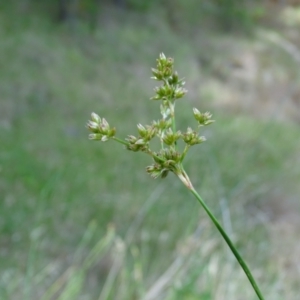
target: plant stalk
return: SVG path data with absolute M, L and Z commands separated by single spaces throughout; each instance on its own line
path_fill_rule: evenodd
M 194 188 L 188 176 L 184 170 L 182 168 L 182 172 L 181 176 L 178 176 L 179 178 L 184 184 L 191 192 L 196 198 L 201 205 L 209 216 L 212 221 L 224 239 L 244 271 L 257 295 L 260 300 L 264 300 L 264 298 L 251 272 L 245 261 L 243 259 L 236 248 L 227 234 L 219 222 L 213 214 L 205 202 L 197 192 Z

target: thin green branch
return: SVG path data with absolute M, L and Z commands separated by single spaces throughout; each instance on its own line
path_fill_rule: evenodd
M 190 147 L 190 145 L 186 144 L 181 156 L 181 161 L 182 163 Z
M 126 141 L 121 139 L 114 136 L 113 135 L 112 139 L 126 146 L 130 145 L 130 143 L 126 142 Z
M 176 102 L 172 103 L 172 107 L 173 105 L 171 113 L 172 127 L 173 133 L 176 133 L 176 127 L 175 112 L 175 103 Z
M 193 194 L 204 209 L 224 239 L 244 271 L 250 282 L 257 295 L 260 300 L 264 300 L 264 298 L 251 272 L 245 261 L 243 259 L 236 248 L 227 234 L 219 222 L 213 214 L 205 202 L 197 192 L 192 185 L 185 171 L 183 169 L 183 173 L 184 181 L 179 177 L 184 184 L 191 192 Z

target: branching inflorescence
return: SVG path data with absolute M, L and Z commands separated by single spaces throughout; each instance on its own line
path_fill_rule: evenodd
M 162 53 L 157 60 L 157 67 L 152 69 L 153 79 L 162 83 L 161 85 L 155 88 L 155 95 L 150 99 L 161 102 L 160 109 L 162 117 L 159 121 L 154 121 L 149 125 L 137 124 L 138 136 L 130 135 L 124 140 L 116 137 L 116 129 L 110 127 L 109 123 L 103 117 L 102 119 L 95 113 L 91 113 L 91 120 L 86 124 L 91 133 L 88 137 L 92 140 L 99 140 L 104 142 L 110 140 L 114 140 L 126 146 L 128 150 L 136 152 L 143 152 L 151 156 L 153 160 L 152 164 L 145 169 L 153 178 L 166 177 L 170 171 L 175 174 L 191 192 L 202 206 L 224 239 L 244 271 L 257 295 L 260 300 L 264 299 L 247 265 L 240 255 L 227 234 L 219 222 L 213 214 L 205 202 L 194 188 L 188 176 L 183 167 L 182 163 L 190 147 L 200 144 L 206 140 L 204 136 L 199 136 L 199 131 L 202 126 L 207 126 L 214 122 L 212 116 L 209 112 L 201 113 L 197 108 L 193 108 L 193 115 L 198 125 L 193 129 L 188 127 L 184 133 L 176 129 L 175 114 L 175 105 L 177 100 L 182 98 L 187 92 L 184 86 L 185 82 L 179 78 L 177 72 L 173 70 L 174 61 L 172 58 L 168 58 Z M 159 151 L 155 151 L 150 148 L 150 141 L 155 138 L 159 138 L 161 147 Z M 181 151 L 178 146 L 178 140 L 182 140 L 184 145 Z
M 175 115 L 175 104 L 177 100 L 182 98 L 187 92 L 184 86 L 185 82 L 178 77 L 178 73 L 173 69 L 174 61 L 172 58 L 168 58 L 162 53 L 157 60 L 157 67 L 152 69 L 153 79 L 162 83 L 161 85 L 155 88 L 155 95 L 149 99 L 161 102 L 160 109 L 162 117 L 159 121 L 154 121 L 149 125 L 137 124 L 138 136 L 130 135 L 124 140 L 115 137 L 116 129 L 110 127 L 108 123 L 104 118 L 102 119 L 96 114 L 92 112 L 91 119 L 86 125 L 92 133 L 89 136 L 90 139 L 104 141 L 111 139 L 118 141 L 125 145 L 127 149 L 135 152 L 140 151 L 152 156 L 153 160 L 153 164 L 147 167 L 146 170 L 154 179 L 160 176 L 163 178 L 167 176 L 169 172 L 175 173 L 185 184 L 191 187 L 191 183 L 183 169 L 182 163 L 190 147 L 205 141 L 205 137 L 199 135 L 199 130 L 201 126 L 205 126 L 215 122 L 211 119 L 212 115 L 208 112 L 202 113 L 194 107 L 193 112 L 194 117 L 198 124 L 198 128 L 193 129 L 189 127 L 183 132 L 176 130 Z M 150 148 L 150 141 L 155 138 L 159 138 L 162 147 L 159 151 L 155 151 Z M 183 151 L 178 151 L 177 142 L 181 138 L 185 145 Z

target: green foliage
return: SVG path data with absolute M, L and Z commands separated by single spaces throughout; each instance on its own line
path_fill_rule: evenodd
M 160 7 L 158 6 L 161 5 L 161 1 L 157 0 L 148 1 L 140 0 L 126 0 L 125 2 L 127 7 L 128 7 L 137 11 L 144 12 L 151 10 L 156 7 Z
M 156 54 L 163 49 L 174 56 L 179 70 L 192 70 L 185 75 L 187 80 L 199 86 L 198 73 L 193 69 L 197 60 L 186 60 L 195 54 L 193 44 L 169 31 L 160 23 L 155 26 L 145 16 L 142 25 L 124 15 L 119 24 L 98 31 L 93 36 L 83 30 L 73 34 L 63 26 L 57 27 L 40 15 L 18 14 L 13 10 L 0 10 L 1 36 L 0 57 L 1 98 L 0 121 L 0 188 L 1 192 L 0 247 L 0 298 L 4 300 L 17 299 L 40 300 L 48 295 L 57 300 L 62 298 L 95 300 L 102 294 L 102 299 L 127 300 L 138 299 L 163 279 L 170 278 L 161 294 L 167 300 L 191 298 L 211 299 L 211 291 L 228 299 L 237 299 L 242 289 L 244 299 L 255 299 L 243 275 L 236 272 L 237 266 L 218 241 L 219 237 L 206 221 L 203 213 L 181 187 L 168 176 L 163 183 L 151 182 L 143 170 L 148 161 L 144 156 L 131 153 L 124 158 L 124 149 L 119 149 L 109 141 L 103 148 L 86 140 L 86 131 L 82 125 L 91 110 L 98 108 L 101 115 L 111 115 L 110 121 L 117 126 L 121 135 L 134 131 L 132 120 L 148 123 L 156 113 L 149 99 L 149 71 Z M 186 159 L 186 166 L 205 198 L 210 199 L 216 215 L 230 223 L 237 243 L 256 273 L 267 272 L 268 276 L 263 278 L 263 288 L 267 293 L 267 300 L 297 299 L 299 292 L 299 281 L 282 280 L 282 271 L 277 264 L 276 249 L 271 248 L 269 222 L 263 218 L 261 206 L 272 204 L 275 197 L 285 202 L 299 194 L 299 126 L 295 124 L 261 121 L 244 116 L 220 115 L 220 110 L 214 108 L 216 123 L 213 130 L 205 132 L 211 141 L 202 145 L 203 156 L 194 148 Z M 178 122 L 185 127 L 193 104 L 199 104 L 197 93 L 181 111 Z M 81 290 L 75 288 L 78 282 Z
M 251 30 L 260 18 L 265 14 L 263 5 L 260 1 L 234 0 L 206 0 L 202 1 L 192 0 L 177 0 L 176 3 L 185 17 L 187 19 L 195 26 L 207 25 L 208 23 L 217 25 L 222 31 L 230 31 Z
M 25 6 L 27 13 L 33 13 L 38 10 L 47 13 L 51 12 L 53 20 L 77 22 L 82 21 L 88 23 L 94 30 L 98 25 L 98 21 L 104 8 L 109 5 L 113 5 L 121 8 L 126 12 L 134 11 L 141 14 L 156 14 L 158 18 L 164 17 L 160 12 L 164 12 L 164 16 L 168 20 L 170 26 L 177 29 L 183 26 L 186 30 L 193 31 L 195 27 L 202 26 L 208 22 L 216 24 L 223 30 L 251 30 L 255 24 L 265 13 L 264 6 L 260 1 L 234 0 L 206 0 L 202 1 L 192 0 L 184 0 L 164 1 L 154 0 L 150 1 L 140 0 L 109 0 L 105 1 L 93 0 L 58 0 L 54 1 L 46 0 L 41 1 L 33 0 L 28 0 L 21 7 L 16 0 L 12 2 L 22 10 Z
M 224 28 L 225 30 L 243 27 L 248 29 L 253 26 L 257 16 L 257 11 L 256 7 L 262 6 L 258 1 L 254 2 L 250 7 L 250 2 L 246 0 L 241 1 L 235 0 L 212 0 L 211 3 L 211 11 L 212 15 L 215 15 L 216 19 L 219 20 L 220 26 Z

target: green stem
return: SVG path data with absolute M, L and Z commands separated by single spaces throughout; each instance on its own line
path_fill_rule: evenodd
M 112 136 L 112 139 L 126 146 L 130 145 L 129 144 L 129 143 L 121 139 L 114 136 L 113 138 Z
M 186 144 L 182 154 L 181 157 L 180 163 L 181 162 L 182 163 L 190 147 L 190 145 Z
M 194 188 L 191 182 L 190 181 L 188 176 L 184 170 L 182 168 L 182 172 L 181 177 L 179 176 L 180 179 L 196 198 L 201 205 L 209 216 L 212 221 L 217 228 L 220 233 L 223 237 L 229 247 L 247 276 L 253 288 L 257 295 L 260 300 L 264 300 L 264 298 L 251 272 L 245 261 L 243 259 L 227 234 L 223 228 L 204 201 Z
M 175 101 L 170 100 L 170 102 L 172 106 L 171 115 L 172 124 L 172 128 L 174 135 L 176 132 L 176 128 L 175 113 Z

